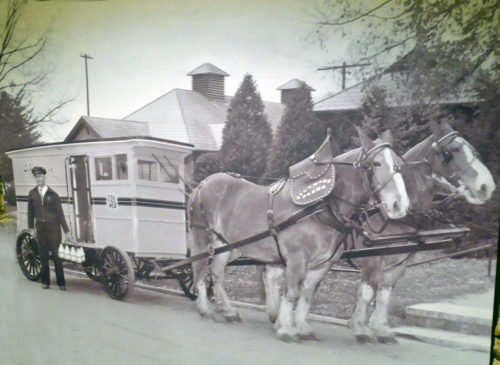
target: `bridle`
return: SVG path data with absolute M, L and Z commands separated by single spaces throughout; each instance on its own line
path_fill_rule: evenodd
M 378 193 L 387 186 L 397 173 L 400 173 L 402 167 L 396 160 L 393 168 L 393 172 L 386 178 L 384 182 L 377 187 L 374 186 L 373 181 L 372 161 L 374 157 L 384 149 L 389 148 L 392 153 L 396 154 L 392 147 L 390 143 L 385 142 L 377 145 L 371 148 L 371 149 L 364 153 L 361 151 L 360 155 L 357 160 L 353 163 L 353 167 L 358 168 L 363 168 L 364 172 L 363 176 L 367 181 L 368 185 L 370 188 L 370 198 L 379 203 L 381 202 Z M 403 161 L 404 161 L 399 155 L 398 157 Z
M 456 131 L 452 131 L 443 136 L 437 140 L 433 142 L 432 149 L 440 154 L 442 158 L 442 167 L 442 171 L 441 175 L 455 187 L 459 187 L 461 178 L 472 168 L 472 164 L 479 158 L 479 153 L 469 144 L 465 140 L 459 143 L 463 146 L 469 147 L 473 154 L 473 160 L 468 163 L 468 167 L 458 175 L 457 171 L 461 169 L 459 167 L 457 170 L 458 165 L 453 161 L 454 159 L 453 153 L 443 148 L 443 144 L 448 145 L 458 137 L 459 137 L 459 133 Z M 450 169 L 449 166 L 455 166 L 455 168 Z M 431 168 L 432 171 L 432 165 Z

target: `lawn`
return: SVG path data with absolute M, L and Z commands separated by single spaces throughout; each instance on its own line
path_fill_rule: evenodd
M 486 291 L 494 286 L 494 277 L 487 278 L 487 260 L 462 258 L 463 259 L 447 259 L 408 268 L 404 277 L 400 279 L 394 290 L 390 309 L 392 326 L 405 323 L 405 308 L 410 305 L 419 303 L 440 301 L 455 298 L 464 294 L 481 293 Z M 313 313 L 347 319 L 351 316 L 354 306 L 360 281 L 358 273 L 330 272 L 320 285 L 313 302 L 311 310 Z M 233 299 L 251 303 L 261 304 L 260 290 L 255 269 L 251 267 L 229 267 L 226 286 L 229 295 Z

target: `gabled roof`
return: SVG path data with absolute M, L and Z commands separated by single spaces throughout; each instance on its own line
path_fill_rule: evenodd
M 315 89 L 314 89 L 305 83 L 304 81 L 296 79 L 293 79 L 277 88 L 277 90 L 285 90 L 298 89 L 304 86 L 309 90 L 311 91 L 315 91 Z
M 337 93 L 331 95 L 315 103 L 314 108 L 316 112 L 356 110 L 360 108 L 364 100 L 365 92 L 370 86 L 375 85 L 383 88 L 387 90 L 387 104 L 393 107 L 414 105 L 416 102 L 412 95 L 412 91 L 404 87 L 404 83 L 407 77 L 407 72 L 383 72 Z M 467 83 L 463 83 L 454 95 L 443 95 L 439 100 L 435 100 L 434 103 L 443 104 L 461 104 L 477 102 L 478 100 L 474 93 L 470 91 L 466 84 Z
M 205 63 L 203 64 L 187 74 L 188 76 L 192 76 L 204 74 L 210 74 L 224 76 L 228 76 L 230 75 L 219 68 L 210 63 Z
M 101 118 L 86 116 L 82 116 L 70 132 L 65 139 L 65 141 L 72 140 L 80 131 L 85 126 L 91 129 L 95 134 L 101 138 L 129 137 L 134 136 L 150 136 L 150 132 L 148 123 L 141 121 L 123 120 L 119 119 Z
M 163 95 L 134 112 L 126 116 L 125 119 L 147 122 L 152 136 L 194 144 L 197 150 L 214 151 L 220 149 L 222 138 L 222 130 L 226 122 L 227 110 L 230 104 L 232 96 L 225 96 L 224 100 L 212 100 L 193 90 L 174 89 Z M 273 130 L 276 130 L 284 110 L 283 104 L 264 101 L 265 112 Z

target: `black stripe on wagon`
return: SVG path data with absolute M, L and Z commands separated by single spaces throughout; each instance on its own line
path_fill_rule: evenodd
M 24 196 L 16 195 L 16 200 L 19 202 L 28 202 L 28 196 Z
M 162 208 L 177 209 L 184 210 L 186 205 L 182 202 L 169 201 L 159 200 L 140 198 L 132 198 L 118 197 L 118 205 L 128 206 L 132 206 L 155 207 Z M 96 205 L 106 205 L 106 197 L 93 197 L 91 200 L 91 204 Z M 60 197 L 61 203 L 70 204 L 74 203 L 72 197 Z M 16 196 L 16 200 L 19 202 L 28 202 L 28 196 L 20 196 Z
M 118 205 L 127 206 L 135 206 L 154 207 L 163 208 L 178 209 L 185 210 L 185 204 L 181 202 L 168 201 L 147 199 L 139 198 L 118 198 Z M 92 200 L 92 204 L 97 205 L 106 205 L 106 198 L 100 197 L 93 197 Z
M 73 199 L 70 197 L 60 197 L 61 204 L 62 203 L 68 204 L 73 202 Z M 28 202 L 29 198 L 28 196 L 22 196 L 18 195 L 20 196 L 16 196 L 16 200 L 19 202 Z

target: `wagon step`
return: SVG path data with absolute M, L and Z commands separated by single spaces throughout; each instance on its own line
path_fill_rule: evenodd
M 427 251 L 448 248 L 454 246 L 454 241 L 450 238 L 446 239 L 438 240 L 426 243 L 410 242 L 398 245 L 386 247 L 371 247 L 354 250 L 346 250 L 341 257 L 341 259 L 351 259 L 363 257 L 391 255 L 423 251 Z M 401 238 L 397 241 L 401 242 Z

